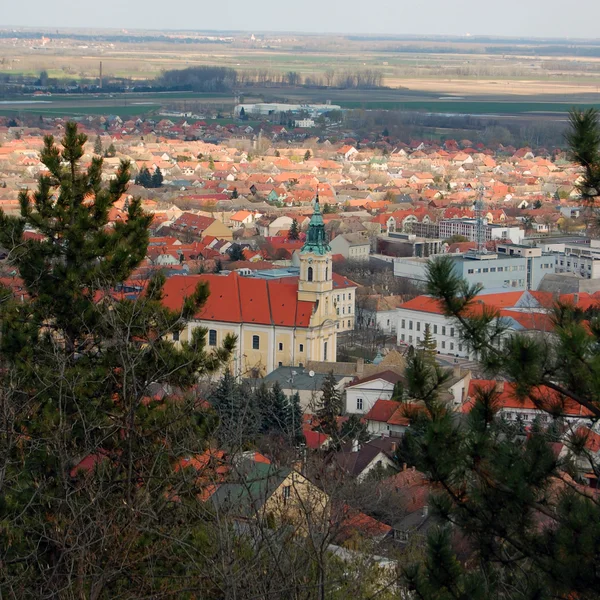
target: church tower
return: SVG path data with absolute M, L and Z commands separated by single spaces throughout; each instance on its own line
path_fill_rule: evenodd
M 314 212 L 310 221 L 305 242 L 300 252 L 300 274 L 298 288 L 298 300 L 314 302 L 314 308 L 311 320 L 311 325 L 314 329 L 313 343 L 310 344 L 312 360 L 335 362 L 336 358 L 336 330 L 337 322 L 332 290 L 333 290 L 332 255 L 320 207 L 319 199 L 317 194 L 314 204 Z

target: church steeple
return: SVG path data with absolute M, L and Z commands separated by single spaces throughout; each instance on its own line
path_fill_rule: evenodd
M 305 242 L 301 250 L 301 254 L 310 253 L 320 255 L 324 255 L 331 252 L 331 247 L 329 246 L 328 239 L 323 218 L 321 213 L 318 192 L 314 204 L 314 211 L 309 224 Z

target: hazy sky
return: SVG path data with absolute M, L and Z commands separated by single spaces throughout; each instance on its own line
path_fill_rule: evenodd
M 180 0 L 172 2 L 161 0 L 29 0 L 25 3 L 5 0 L 0 15 L 1 24 L 5 26 L 131 28 L 208 30 L 339 32 L 405 34 L 455 34 L 554 37 L 599 37 L 600 0 L 581 0 L 574 2 L 554 0 L 379 0 L 368 2 L 361 0 Z

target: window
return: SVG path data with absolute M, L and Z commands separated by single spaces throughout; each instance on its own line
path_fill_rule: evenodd
M 441 344 L 442 348 L 445 349 L 445 341 L 442 341 Z
M 472 269 L 468 269 L 468 274 L 473 274 L 474 272 L 474 270 Z
M 178 331 L 174 331 L 173 334 L 173 341 L 179 341 L 180 336 L 180 332 Z
M 279 351 L 283 351 L 283 343 L 280 342 L 278 345 L 279 347 Z
M 342 307 L 342 314 L 345 314 L 345 307 L 346 306 Z
M 441 334 L 444 335 L 446 335 L 446 327 L 444 326 L 442 326 L 441 330 Z
M 416 330 L 419 331 L 420 331 L 420 327 L 421 323 L 419 322 L 417 322 L 416 325 Z
M 491 267 L 490 269 L 490 273 L 495 273 L 496 271 L 496 267 Z
M 401 322 L 401 328 L 404 329 L 405 329 L 405 319 L 402 319 Z
M 412 343 L 413 342 L 413 338 L 412 335 L 409 335 L 408 340 L 409 343 Z
M 345 294 L 343 294 L 343 301 L 345 301 L 346 297 L 345 298 Z
M 411 321 L 409 321 L 409 330 L 412 330 L 413 328 L 413 322 Z
M 357 398 L 356 403 L 356 409 L 359 410 L 363 410 L 363 399 L 361 398 Z
M 454 327 L 451 327 L 450 330 L 450 336 L 453 337 L 454 337 L 455 333 L 455 331 Z
M 338 306 L 336 309 L 336 313 L 339 317 L 340 311 L 339 307 Z
M 304 351 L 304 346 L 303 344 L 299 344 L 299 351 L 302 352 Z
M 460 344 L 458 345 L 458 349 L 461 353 L 462 352 L 463 348 L 462 344 Z
M 348 293 L 348 300 L 350 301 L 352 300 L 352 296 L 351 293 Z
M 483 273 L 488 273 L 489 271 L 489 269 L 487 268 L 483 268 Z
M 252 340 L 252 348 L 256 350 L 260 348 L 260 340 L 258 335 L 253 335 Z
M 279 361 L 278 364 L 279 367 L 282 367 L 283 366 L 283 362 Z
M 326 361 L 328 361 L 327 360 L 328 343 L 324 341 L 323 351 L 323 356 L 324 356 L 323 360 Z
M 498 272 L 503 272 L 504 268 L 502 267 L 498 267 Z
M 325 280 L 329 279 L 328 278 L 328 267 L 326 267 L 325 272 Z
M 313 269 L 312 267 L 308 267 L 307 274 L 307 281 L 311 282 L 312 280 L 313 282 Z
M 217 342 L 217 331 L 213 329 L 209 330 L 209 345 L 212 346 L 216 346 Z
M 401 339 L 404 343 L 405 339 L 405 334 L 401 334 Z
M 433 326 L 433 333 L 436 334 L 438 333 L 438 327 L 435 323 Z
M 291 486 L 284 486 L 282 490 L 282 495 L 284 502 L 285 503 L 291 496 Z
M 450 344 L 450 350 L 454 350 L 454 344 L 452 341 Z
M 348 327 L 351 327 L 351 320 L 348 320 Z

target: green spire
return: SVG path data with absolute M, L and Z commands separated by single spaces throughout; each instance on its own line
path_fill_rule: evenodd
M 301 250 L 301 253 L 313 253 L 323 255 L 331 251 L 331 247 L 329 246 L 328 239 L 320 207 L 318 194 L 316 195 L 314 206 L 314 212 L 311 218 L 305 242 Z

